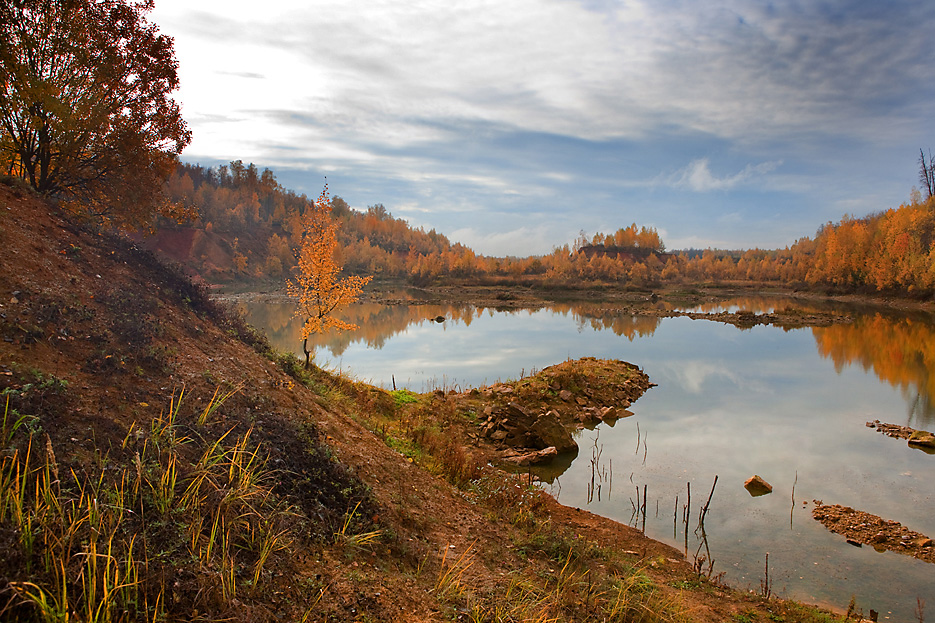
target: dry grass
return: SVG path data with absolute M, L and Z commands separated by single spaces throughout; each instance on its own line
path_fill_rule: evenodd
M 178 598 L 179 582 L 172 577 L 197 578 L 187 589 L 195 594 L 194 603 L 205 612 L 222 612 L 239 593 L 262 590 L 271 558 L 291 548 L 294 513 L 271 493 L 271 476 L 259 446 L 251 443 L 251 429 L 238 436 L 233 428 L 205 445 L 198 459 L 192 463 L 179 451 L 193 440 L 180 432 L 178 415 L 184 392 L 171 398 L 169 408 L 145 427 L 131 426 L 122 446 L 134 458 L 122 468 L 105 457 L 100 471 L 59 473 L 51 440 L 18 429 L 6 408 L 0 432 L 5 443 L 0 456 L 0 535 L 15 535 L 15 544 L 4 553 L 20 562 L 20 575 L 0 587 L 0 617 L 5 620 L 105 622 L 127 620 L 163 621 L 170 615 L 168 604 L 171 594 Z M 203 425 L 220 405 L 234 393 L 215 394 L 196 421 Z M 208 431 L 195 428 L 200 436 Z

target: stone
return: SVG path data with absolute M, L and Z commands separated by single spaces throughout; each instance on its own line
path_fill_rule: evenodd
M 520 466 L 524 466 L 544 464 L 552 461 L 558 454 L 556 447 L 549 447 L 537 451 L 509 456 L 502 460 Z
M 755 475 L 745 481 L 744 486 L 745 488 L 752 497 L 757 497 L 771 493 L 773 489 L 771 485 L 758 475 Z
M 501 441 L 505 440 L 508 435 L 507 431 L 503 430 L 497 430 L 492 433 L 488 436 L 494 441 Z
M 600 408 L 600 419 L 603 421 L 612 421 L 617 419 L 621 416 L 619 416 L 616 408 L 612 406 L 607 407 Z
M 935 436 L 930 432 L 921 430 L 917 430 L 909 436 L 908 442 L 910 445 L 931 448 L 935 448 Z
M 559 393 L 559 398 L 564 401 L 566 402 L 570 402 L 573 398 L 573 396 L 571 392 L 567 390 L 561 390 Z
M 533 447 L 544 449 L 551 446 L 556 448 L 558 453 L 568 452 L 578 449 L 578 445 L 572 436 L 561 423 L 557 413 L 554 411 L 550 411 L 545 414 L 539 416 L 530 428 L 528 434 Z

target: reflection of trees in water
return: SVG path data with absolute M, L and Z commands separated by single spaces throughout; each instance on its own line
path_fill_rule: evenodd
M 935 394 L 935 326 L 926 318 L 893 318 L 875 314 L 857 316 L 852 324 L 815 328 L 813 332 L 820 354 L 834 362 L 835 369 L 839 372 L 847 365 L 858 363 L 865 370 L 872 371 L 881 379 L 900 389 L 908 403 L 907 425 L 916 428 L 931 427 L 935 422 L 935 406 L 932 401 Z
M 467 326 L 484 311 L 470 306 L 424 305 L 386 305 L 375 303 L 362 303 L 352 305 L 341 313 L 341 319 L 357 325 L 358 330 L 309 336 L 309 346 L 315 349 L 326 348 L 336 357 L 342 355 L 353 343 L 364 343 L 368 348 L 381 349 L 390 338 L 405 331 L 410 325 L 420 326 L 440 316 L 449 321 L 460 322 Z M 295 305 L 290 303 L 264 303 L 243 303 L 240 308 L 252 325 L 265 332 L 276 349 L 294 353 L 301 341 L 301 321 L 294 316 Z
M 661 323 L 662 318 L 651 316 L 638 316 L 626 314 L 621 314 L 612 310 L 601 309 L 598 305 L 571 304 L 566 306 L 554 306 L 552 311 L 560 311 L 566 313 L 561 307 L 567 307 L 567 311 L 573 315 L 580 333 L 586 326 L 596 331 L 610 330 L 616 335 L 625 337 L 631 342 L 637 337 L 651 336 Z
M 705 313 L 716 313 L 722 311 L 744 311 L 756 313 L 771 313 L 777 311 L 793 310 L 804 313 L 815 313 L 832 311 L 838 306 L 832 301 L 813 301 L 786 297 L 768 296 L 740 296 L 717 301 L 705 302 L 688 307 L 693 311 Z

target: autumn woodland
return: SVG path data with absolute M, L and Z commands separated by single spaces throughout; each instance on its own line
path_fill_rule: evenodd
M 820 224 L 814 236 L 801 238 L 783 249 L 722 250 L 718 249 L 668 251 L 655 229 L 629 223 L 612 233 L 579 234 L 573 244 L 557 246 L 548 255 L 525 257 L 486 257 L 434 230 L 414 229 L 379 203 L 361 211 L 350 208 L 338 195 L 332 199 L 333 216 L 338 224 L 338 254 L 348 274 L 403 280 L 416 285 L 463 282 L 540 285 L 551 288 L 581 284 L 609 284 L 638 288 L 654 288 L 670 284 L 739 282 L 842 292 L 885 293 L 924 298 L 935 290 L 935 200 L 916 191 L 910 202 L 865 216 L 844 215 L 839 222 Z M 182 259 L 209 280 L 282 279 L 293 270 L 305 215 L 316 202 L 280 187 L 273 172 L 237 162 L 211 169 L 182 163 L 166 182 L 169 199 L 197 212 L 195 221 L 181 226 L 162 219 L 155 244 Z
M 359 211 L 324 188 L 314 200 L 282 187 L 271 170 L 237 160 L 213 169 L 179 160 L 192 137 L 173 95 L 179 84 L 173 41 L 148 20 L 153 0 L 12 0 L 0 2 L 0 615 L 3 621 L 538 621 L 832 621 L 827 612 L 719 585 L 675 550 L 610 519 L 564 507 L 527 479 L 494 467 L 475 442 L 481 405 L 464 412 L 444 393 L 389 392 L 310 365 L 317 335 L 361 325 L 363 338 L 376 341 L 426 318 L 417 306 L 351 305 L 371 281 L 419 286 L 457 284 L 550 290 L 619 289 L 647 293 L 660 289 L 732 284 L 921 298 L 935 293 L 935 168 L 920 154 L 921 189 L 907 203 L 865 216 L 846 215 L 782 249 L 670 250 L 654 228 L 623 221 L 615 232 L 568 234 L 575 241 L 534 257 L 486 257 L 436 231 L 413 227 L 379 203 Z M 820 352 L 840 366 L 857 359 L 890 382 L 935 394 L 929 375 L 935 353 L 920 324 L 879 322 L 869 315 L 859 322 L 815 330 Z M 216 284 L 280 289 L 292 297 L 284 315 L 267 318 L 271 330 L 295 331 L 307 361 L 273 348 L 267 338 L 211 295 Z M 622 315 L 587 303 L 562 303 L 555 310 L 632 340 L 657 330 L 659 317 Z M 466 304 L 448 314 L 466 326 L 484 310 Z M 624 370 L 617 391 L 638 378 L 636 366 L 614 362 Z M 875 337 L 887 331 L 886 349 Z

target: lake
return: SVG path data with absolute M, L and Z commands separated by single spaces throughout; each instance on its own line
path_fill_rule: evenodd
M 865 426 L 873 420 L 935 430 L 935 323 L 930 315 L 796 302 L 805 309 L 833 309 L 851 314 L 854 323 L 791 330 L 767 325 L 743 329 L 713 321 L 626 315 L 595 304 L 564 304 L 536 310 L 504 311 L 463 306 L 413 304 L 359 304 L 346 317 L 361 329 L 316 342 L 315 362 L 382 387 L 405 387 L 418 392 L 466 388 L 522 377 L 554 363 L 587 356 L 623 360 L 639 365 L 656 385 L 630 407 L 634 416 L 578 433 L 579 455 L 563 473 L 541 472 L 543 483 L 561 502 L 642 527 L 642 519 L 634 513 L 646 488 L 645 533 L 685 552 L 690 563 L 704 556 L 703 567 L 737 588 L 761 589 L 769 552 L 769 576 L 774 594 L 845 610 L 852 597 L 863 611 L 878 610 L 881 620 L 914 621 L 917 597 L 935 608 L 935 566 L 895 553 L 850 545 L 810 517 L 814 500 L 853 507 L 900 523 L 935 538 L 935 457 Z M 300 326 L 292 317 L 292 303 L 241 303 L 249 321 L 267 333 L 275 347 L 301 353 Z M 789 300 L 755 297 L 714 304 L 698 311 L 769 311 L 790 306 Z M 751 498 L 742 484 L 756 473 L 774 486 L 772 494 Z M 718 476 L 702 535 L 696 528 L 699 511 Z M 682 517 L 690 485 L 692 506 L 687 540 Z M 588 493 L 595 471 L 603 476 L 600 497 Z

